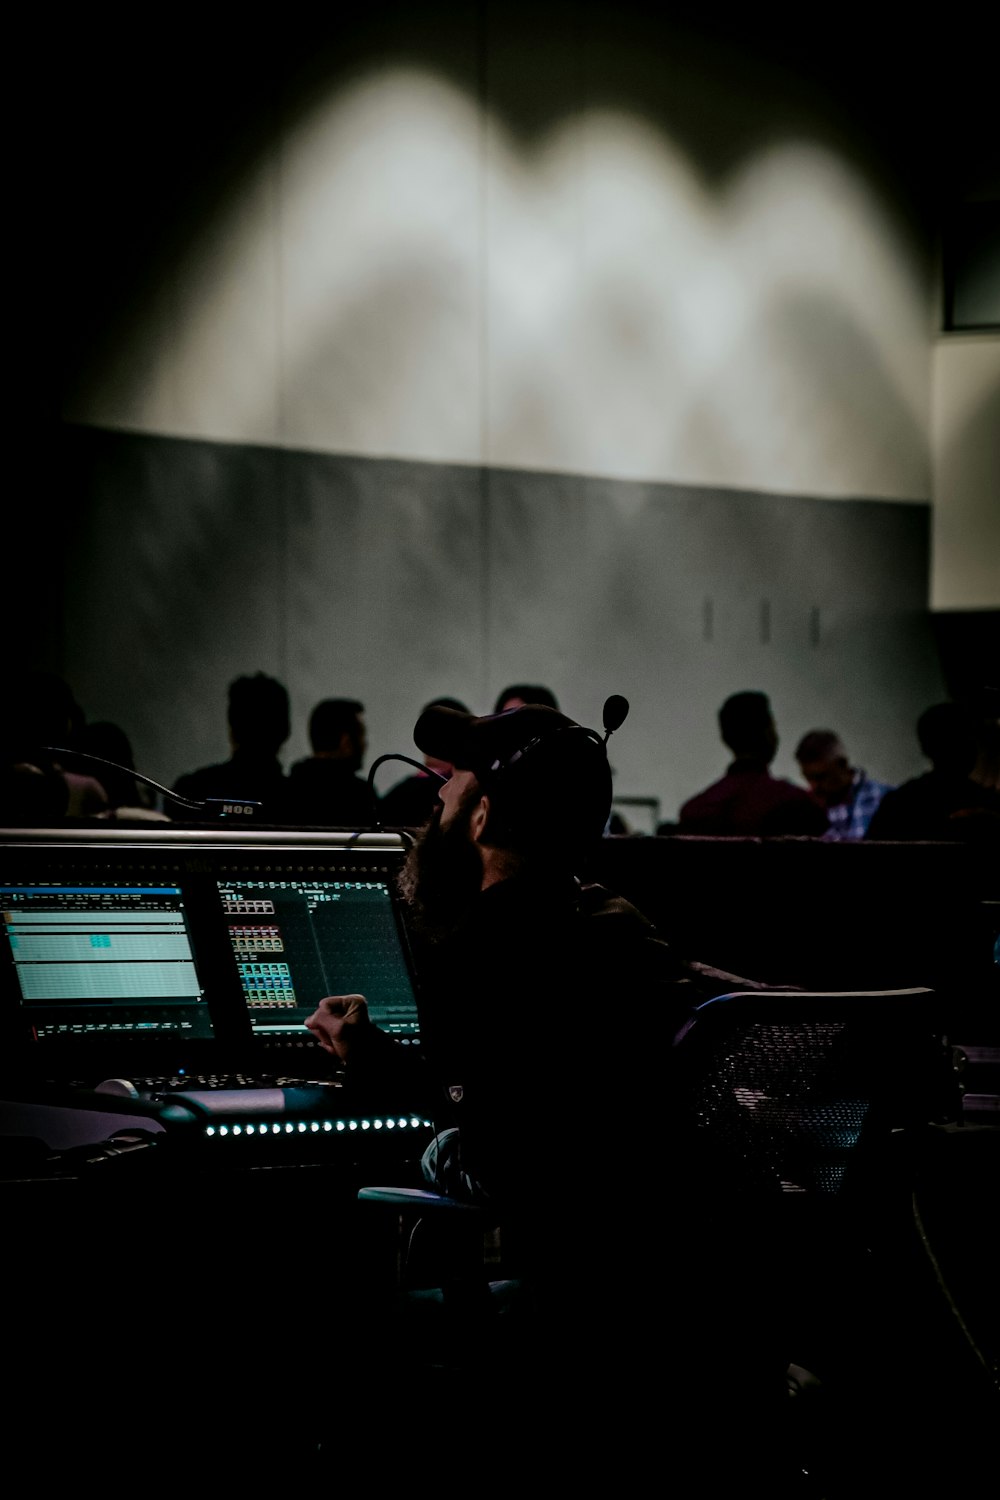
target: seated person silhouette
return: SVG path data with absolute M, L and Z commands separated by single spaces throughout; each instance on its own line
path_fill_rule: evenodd
M 134 753 L 127 733 L 119 724 L 109 721 L 88 721 L 81 726 L 77 735 L 77 747 L 102 762 L 91 766 L 92 773 L 105 789 L 109 805 L 109 815 L 116 820 L 126 821 L 135 819 L 145 821 L 168 820 L 167 815 L 156 810 L 154 792 L 135 775 Z
M 288 691 L 281 682 L 259 671 L 254 675 L 237 677 L 229 685 L 227 719 L 231 754 L 228 759 L 181 775 L 172 786 L 178 796 L 198 802 L 208 798 L 243 799 L 260 803 L 259 821 L 281 820 L 287 780 L 278 753 L 290 735 L 290 709 Z M 164 809 L 174 819 L 192 821 L 216 817 L 214 810 L 185 809 L 166 798 Z
M 910 840 L 958 842 L 979 839 L 1000 839 L 1000 791 L 973 778 L 979 752 L 978 718 L 963 703 L 945 702 L 930 706 L 919 716 L 916 728 L 921 751 L 932 769 L 907 781 L 884 796 L 869 825 L 866 838 L 879 841 Z
M 0 751 L 0 802 L 4 811 L 4 822 L 10 826 L 57 826 L 68 819 L 85 819 L 106 816 L 110 802 L 101 783 L 89 772 L 84 761 L 74 761 L 72 754 L 57 753 L 75 750 L 83 713 L 69 684 L 57 674 L 43 670 L 30 670 L 12 674 L 6 683 L 8 707 Z
M 717 714 L 721 738 L 734 757 L 723 777 L 681 805 L 676 832 L 682 835 L 739 836 L 822 835 L 829 828 L 825 809 L 812 795 L 788 780 L 772 777 L 769 767 L 777 752 L 779 741 L 769 699 L 762 691 L 743 691 L 728 697 Z
M 863 838 L 873 815 L 884 795 L 892 789 L 890 785 L 869 777 L 865 771 L 851 765 L 845 746 L 839 736 L 831 730 L 815 729 L 803 736 L 796 748 L 795 755 L 802 774 L 813 794 L 826 809 L 829 825 L 825 838 L 831 841 Z
M 38 765 L 38 757 L 26 758 L 18 752 L 8 754 L 5 750 L 0 756 L 0 828 L 49 828 L 62 826 L 67 816 L 68 786 L 63 776 L 55 768 Z
M 425 754 L 423 758 L 428 771 L 414 773 L 395 783 L 380 800 L 380 819 L 384 827 L 417 828 L 427 823 L 438 804 L 439 776 L 451 776 L 453 768 L 450 763 Z M 468 712 L 466 705 L 453 697 L 439 697 L 426 704 L 424 711 L 433 707 L 446 707 L 462 712 Z
M 553 691 L 544 685 L 519 683 L 508 686 L 498 696 L 493 710 L 494 714 L 531 704 L 546 706 L 555 710 L 560 708 Z
M 358 699 L 328 698 L 316 704 L 310 716 L 309 733 L 312 754 L 296 762 L 289 771 L 284 820 L 295 825 L 331 827 L 350 829 L 369 827 L 373 825 L 373 802 L 366 779 L 359 774 L 367 747 L 367 734 L 363 705 Z
M 502 1446 L 517 1470 L 538 1451 L 560 1462 L 612 1468 L 634 1444 L 651 1454 L 663 1436 L 656 1412 L 664 1382 L 687 1417 L 701 1416 L 716 1433 L 765 1405 L 785 1402 L 787 1361 L 755 1250 L 755 1230 L 742 1226 L 738 1255 L 713 1216 L 722 1180 L 675 1137 L 669 1117 L 670 1042 L 697 1002 L 748 982 L 682 961 L 637 908 L 601 885 L 583 885 L 577 875 L 604 829 L 611 805 L 611 774 L 604 739 L 544 705 L 483 717 L 430 706 L 414 726 L 414 741 L 423 752 L 456 768 L 440 788 L 437 814 L 416 835 L 401 878 L 423 998 L 421 1046 L 405 1047 L 371 1021 L 363 993 L 351 992 L 324 997 L 305 1023 L 322 1048 L 345 1064 L 345 1089 L 384 1088 L 394 1078 L 402 1097 L 422 1097 L 437 1134 L 423 1161 L 426 1178 L 442 1191 L 481 1204 L 500 1227 L 506 1274 L 520 1278 L 520 1295 L 501 1313 L 506 1334 L 475 1378 L 447 1388 L 447 1425 L 477 1463 L 502 1422 Z M 592 1408 L 599 1389 L 600 1431 L 579 1443 L 579 1413 Z M 509 1400 L 517 1402 L 516 1431 L 499 1415 Z M 384 1368 L 386 1347 L 377 1341 L 372 1355 Z M 414 1418 L 418 1430 L 427 1417 L 423 1400 Z
M 970 696 L 969 709 L 977 724 L 978 757 L 972 773 L 973 779 L 988 787 L 1000 790 L 1000 673 L 996 685 L 984 684 Z

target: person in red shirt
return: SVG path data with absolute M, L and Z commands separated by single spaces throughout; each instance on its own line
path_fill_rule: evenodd
M 681 834 L 731 836 L 823 835 L 829 826 L 826 810 L 809 792 L 787 780 L 772 776 L 769 768 L 777 752 L 779 740 L 770 702 L 762 691 L 745 691 L 729 696 L 720 708 L 718 717 L 722 740 L 734 756 L 723 777 L 681 805 L 676 832 Z

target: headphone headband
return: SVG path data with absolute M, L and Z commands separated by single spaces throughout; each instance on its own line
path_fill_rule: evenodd
M 583 734 L 597 745 L 603 748 L 604 743 L 596 732 L 581 725 L 573 724 L 562 726 L 549 734 L 536 736 L 506 759 L 497 758 L 486 768 L 489 775 L 495 775 L 518 764 L 539 744 L 551 744 L 556 738 L 569 732 Z

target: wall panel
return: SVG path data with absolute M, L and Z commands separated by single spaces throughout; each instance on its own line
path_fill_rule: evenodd
M 755 687 L 771 694 L 783 742 L 777 768 L 794 775 L 794 742 L 809 728 L 830 724 L 872 773 L 894 780 L 923 768 L 912 729 L 919 710 L 944 694 L 926 608 L 929 508 L 919 504 L 848 502 L 466 466 L 427 464 L 194 442 L 67 428 L 63 457 L 65 538 L 61 664 L 91 718 L 117 718 L 133 736 L 141 769 L 167 782 L 193 766 L 225 757 L 224 692 L 232 676 L 261 669 L 284 678 L 293 699 L 294 726 L 285 761 L 305 753 L 307 713 L 321 696 L 358 696 L 368 707 L 369 759 L 391 750 L 412 753 L 411 726 L 426 699 L 446 692 L 485 712 L 510 680 L 544 681 L 574 717 L 597 725 L 605 696 L 620 691 L 632 702 L 632 716 L 612 744 L 619 793 L 659 798 L 664 818 L 725 766 L 714 715 L 728 692 Z

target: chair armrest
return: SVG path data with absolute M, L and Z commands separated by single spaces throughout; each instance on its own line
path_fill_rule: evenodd
M 481 1208 L 476 1205 L 425 1189 L 394 1186 L 363 1186 L 358 1191 L 358 1202 L 366 1202 L 393 1208 L 399 1211 L 412 1210 L 422 1215 L 433 1212 L 458 1212 L 467 1218 L 474 1217 L 482 1220 L 486 1217 Z

